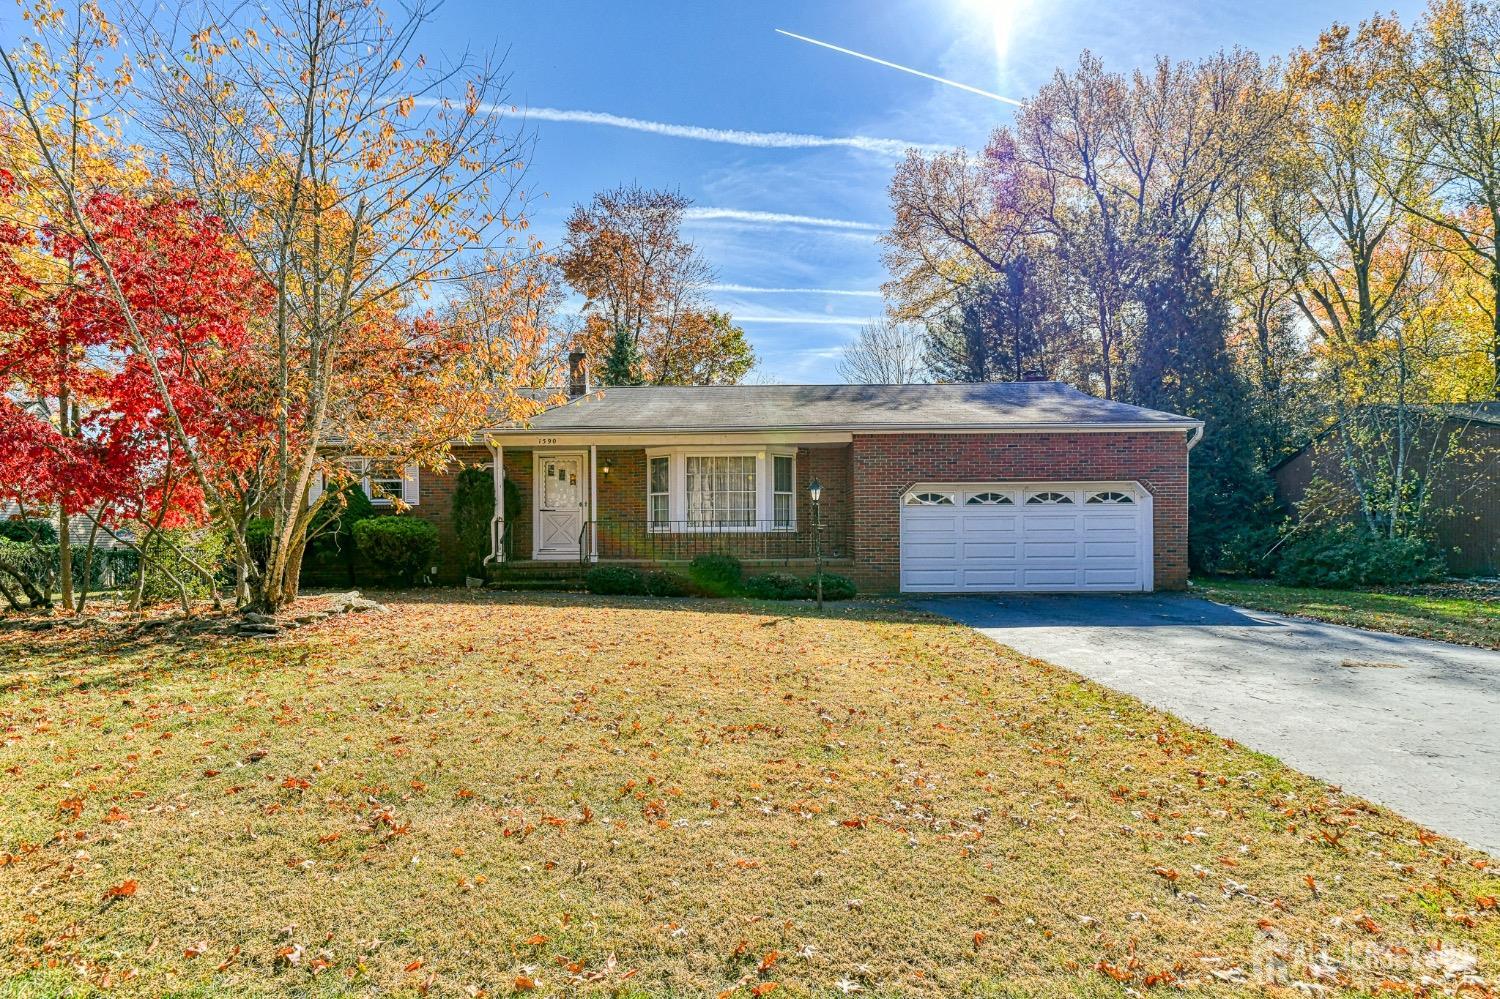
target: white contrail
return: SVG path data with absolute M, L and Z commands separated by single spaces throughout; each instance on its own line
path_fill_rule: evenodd
M 880 298 L 882 293 L 872 290 L 790 287 L 768 287 L 726 283 L 715 283 L 707 286 L 706 290 L 712 291 L 754 294 L 798 294 Z
M 1016 106 L 1023 106 L 1021 101 L 972 86 L 846 48 L 778 28 L 776 32 L 788 37 L 897 70 L 959 89 L 994 100 Z
M 874 224 L 842 219 L 807 216 L 794 214 L 709 207 L 689 207 L 684 213 L 684 217 L 690 220 L 724 220 L 764 224 L 790 224 L 834 229 L 876 232 L 882 231 L 881 227 Z
M 878 321 L 878 317 L 852 317 L 848 318 L 817 316 L 751 316 L 735 315 L 732 320 L 736 323 L 752 323 L 775 324 L 861 326 Z
M 604 112 L 536 107 L 522 109 L 496 105 L 482 106 L 486 112 L 515 113 L 534 120 L 612 127 L 671 137 L 761 148 L 850 148 L 900 158 L 912 147 L 927 152 L 947 150 L 946 146 L 867 136 L 826 136 L 785 132 L 761 132 L 675 124 L 623 116 Z M 427 99 L 418 103 L 437 104 L 437 99 Z

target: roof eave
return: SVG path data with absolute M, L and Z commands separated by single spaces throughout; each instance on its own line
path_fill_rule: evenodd
M 645 428 L 602 425 L 583 427 L 528 426 L 510 425 L 489 427 L 475 432 L 479 435 L 514 433 L 542 433 L 550 435 L 621 434 L 660 435 L 673 434 L 760 434 L 816 432 L 905 434 L 910 433 L 1043 432 L 1186 431 L 1205 427 L 1202 421 L 1182 419 L 1170 421 L 1148 421 L 1084 423 L 922 424 L 891 425 L 887 424 L 838 424 L 770 425 L 751 427 L 733 427 L 690 425 Z

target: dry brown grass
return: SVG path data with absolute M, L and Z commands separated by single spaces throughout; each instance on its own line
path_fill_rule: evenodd
M 335 620 L 270 644 L 207 638 L 119 645 L 110 633 L 0 634 L 0 947 L 0 995 L 60 995 L 100 988 L 119 994 L 509 994 L 514 991 L 637 994 L 833 994 L 859 986 L 863 994 L 1108 993 L 1185 983 L 1228 991 L 1272 952 L 1290 957 L 1290 978 L 1363 989 L 1459 984 L 1433 970 L 1433 949 L 1476 956 L 1485 981 L 1500 975 L 1500 883 L 1482 855 L 1074 675 L 998 647 L 966 630 L 897 609 L 831 609 L 827 616 L 736 603 L 446 594 L 399 600 L 392 614 Z

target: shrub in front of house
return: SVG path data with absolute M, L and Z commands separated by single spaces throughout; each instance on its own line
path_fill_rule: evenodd
M 589 570 L 585 577 L 585 585 L 589 592 L 598 595 L 644 595 L 647 591 L 645 576 L 638 570 L 629 566 L 599 565 Z
M 1445 563 L 1424 540 L 1406 537 L 1393 538 L 1371 534 L 1354 524 L 1343 524 L 1323 529 L 1283 548 L 1275 580 L 1282 585 L 1321 588 L 1410 584 L 1440 578 L 1445 572 Z
M 693 582 L 708 594 L 716 596 L 729 596 L 739 591 L 742 581 L 742 567 L 740 561 L 732 556 L 721 554 L 705 554 L 696 557 L 689 563 L 689 574 Z
M 371 501 L 358 481 L 351 481 L 329 491 L 308 529 L 309 541 L 304 557 L 304 575 L 312 575 L 324 581 L 342 577 L 351 587 L 358 584 L 357 546 L 353 533 L 356 524 L 378 515 Z
M 785 573 L 770 573 L 750 577 L 743 582 L 743 591 L 745 595 L 756 599 L 775 600 L 789 600 L 806 599 L 812 594 L 808 584 L 798 577 Z
M 691 578 L 680 572 L 669 570 L 659 570 L 645 573 L 643 579 L 645 592 L 649 595 L 659 597 L 687 597 L 699 595 L 700 591 Z
M 438 549 L 438 533 L 436 528 L 426 521 L 406 516 L 379 516 L 360 521 L 353 526 L 353 538 L 358 551 L 376 571 L 401 584 L 412 585 L 420 575 L 430 570 Z
M 41 545 L 54 545 L 58 543 L 58 535 L 55 525 L 50 521 L 37 518 L 29 519 L 0 519 L 0 538 L 22 543 Z
M 824 573 L 822 576 L 824 600 L 833 601 L 849 599 L 853 598 L 857 592 L 857 588 L 853 581 L 845 576 L 833 573 Z M 814 575 L 806 583 L 809 593 L 815 595 L 818 576 Z

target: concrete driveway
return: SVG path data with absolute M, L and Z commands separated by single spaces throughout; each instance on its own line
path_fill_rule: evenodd
M 1180 595 L 1081 595 L 929 598 L 916 601 L 919 607 L 943 614 L 1029 656 L 1058 664 L 1250 747 L 1276 756 L 1295 768 L 1394 809 L 1420 824 L 1500 856 L 1500 653 L 1296 619 Z

